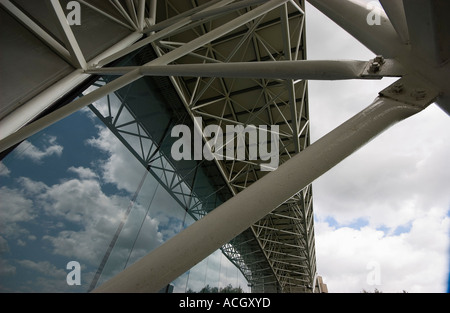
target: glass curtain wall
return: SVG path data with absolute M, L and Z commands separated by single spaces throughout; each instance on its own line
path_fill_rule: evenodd
M 176 99 L 167 80 L 162 78 L 143 78 L 53 125 L 25 141 L 0 162 L 0 292 L 88 292 L 95 281 L 97 286 L 157 247 L 231 196 L 212 161 L 174 161 L 169 153 L 175 139 L 170 136 L 173 126 L 183 124 L 192 128 L 192 122 L 186 111 Z M 163 292 L 215 292 L 230 286 L 244 292 L 250 291 L 243 274 L 218 250 L 170 284 Z M 142 64 L 152 53 L 146 49 L 122 61 L 124 65 Z M 115 77 L 101 77 L 91 88 L 96 88 Z

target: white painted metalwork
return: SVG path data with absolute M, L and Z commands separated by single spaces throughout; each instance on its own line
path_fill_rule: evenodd
M 269 142 L 274 147 L 279 147 L 281 167 L 268 175 L 259 170 L 259 162 L 236 160 L 213 160 L 234 197 L 208 215 L 194 206 L 191 212 L 200 220 L 165 244 L 102 286 L 96 291 L 157 291 L 214 251 L 219 248 L 239 267 L 255 291 L 314 291 L 317 277 L 315 254 L 311 182 L 393 123 L 419 112 L 435 100 L 448 114 L 450 107 L 448 33 L 439 29 L 449 30 L 448 3 L 424 0 L 419 3 L 408 1 L 380 1 L 387 13 L 380 16 L 380 25 L 369 25 L 366 18 L 370 12 L 366 5 L 355 0 L 308 0 L 317 8 L 375 53 L 374 59 L 365 61 L 306 60 L 304 31 L 305 17 L 304 0 L 215 0 L 193 5 L 183 1 L 114 0 L 100 4 L 84 0 L 80 3 L 130 31 L 127 37 L 88 62 L 71 27 L 67 23 L 59 0 L 49 0 L 63 37 L 61 44 L 9 0 L 1 0 L 0 4 L 76 70 L 72 73 L 15 110 L 0 121 L 0 150 L 4 151 L 51 124 L 145 76 L 168 76 L 198 131 L 209 124 L 230 125 L 280 125 L 279 142 Z M 307 89 L 307 80 L 380 79 L 387 76 L 402 77 L 397 83 L 382 91 L 371 106 L 310 146 Z M 133 146 L 126 140 L 121 125 L 114 122 L 118 117 L 102 114 L 97 110 L 97 114 L 146 167 L 156 149 L 152 142 L 150 150 L 144 149 L 144 142 L 151 139 L 139 123 L 138 117 L 128 125 L 136 125 L 136 132 L 125 134 L 138 138 L 139 146 Z M 95 89 L 65 106 L 34 121 L 36 117 L 91 75 L 116 75 L 120 77 Z M 122 57 L 151 46 L 158 58 L 136 67 L 116 67 L 109 65 Z M 188 188 L 176 196 L 173 191 L 183 183 L 173 171 L 171 178 L 159 180 L 186 207 L 200 203 Z M 160 175 L 173 170 L 166 161 L 162 161 Z M 202 117 L 205 125 L 200 125 L 194 117 Z

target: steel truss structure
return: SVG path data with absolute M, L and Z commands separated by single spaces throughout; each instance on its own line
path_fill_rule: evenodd
M 157 291 L 219 248 L 238 266 L 252 285 L 252 291 L 295 292 L 316 290 L 316 272 L 311 182 L 388 127 L 420 111 L 435 101 L 446 113 L 450 112 L 448 81 L 450 77 L 448 37 L 450 26 L 448 21 L 449 3 L 436 0 L 380 0 L 387 14 L 379 11 L 379 23 L 372 25 L 367 21 L 373 9 L 354 0 L 308 0 L 317 8 L 375 53 L 374 59 L 365 61 L 308 61 L 306 52 L 304 0 L 250 0 L 172 1 L 144 0 L 78 1 L 90 15 L 102 17 L 105 22 L 120 28 L 123 37 L 107 40 L 108 32 L 102 33 L 101 49 L 91 51 L 81 44 L 82 35 L 76 36 L 74 27 L 68 25 L 64 8 L 68 1 L 46 0 L 57 30 L 43 26 L 43 21 L 20 1 L 1 0 L 2 10 L 17 20 L 69 67 L 45 85 L 36 85 L 27 96 L 18 100 L 12 95 L 0 117 L 0 150 L 5 151 L 47 126 L 88 105 L 187 211 L 198 221 L 154 251 L 100 287 L 95 291 Z M 268 141 L 270 147 L 279 149 L 280 167 L 272 172 L 261 171 L 261 162 L 215 158 L 214 163 L 233 197 L 207 214 L 201 207 L 202 200 L 158 147 L 147 131 L 142 118 L 127 106 L 127 98 L 119 96 L 124 89 L 145 76 L 167 77 L 198 132 L 208 125 L 279 125 L 279 142 Z M 380 79 L 387 76 L 401 77 L 396 83 L 381 92 L 369 107 L 310 146 L 307 80 Z M 150 48 L 156 56 L 135 66 L 116 66 L 117 62 L 128 56 Z M 89 78 L 100 82 L 74 101 L 66 96 L 80 88 Z M 97 100 L 120 97 L 119 106 L 113 113 L 112 107 L 95 105 Z M 202 117 L 202 126 L 195 117 Z M 206 233 L 209 238 L 200 241 Z
M 307 84 L 305 80 L 283 79 L 213 78 L 195 78 L 177 75 L 170 78 L 173 85 L 190 117 L 202 117 L 204 124 L 198 126 L 203 128 L 214 123 L 223 128 L 227 125 L 255 125 L 255 127 L 276 125 L 280 126 L 279 158 L 282 163 L 309 145 L 309 121 L 307 103 Z M 222 247 L 223 252 L 244 274 L 254 291 L 311 291 L 316 274 L 311 186 L 308 186 L 264 218 L 253 225 L 244 233 Z M 295 5 L 287 3 L 255 19 L 179 59 L 172 64 L 217 64 L 235 62 L 272 62 L 305 59 L 304 22 L 303 2 Z M 92 104 L 91 109 L 135 155 L 145 167 L 151 163 L 150 171 L 166 189 L 194 219 L 198 220 L 208 213 L 200 207 L 206 200 L 200 197 L 186 184 L 186 180 L 177 173 L 176 166 L 170 166 L 170 157 L 158 153 L 158 159 L 153 154 L 155 147 L 150 135 L 141 121 L 143 117 L 138 115 L 122 100 L 119 108 L 111 109 L 110 97 L 118 97 L 114 94 L 107 96 L 108 109 L 103 109 L 104 115 Z M 237 11 L 217 11 L 207 23 L 193 23 L 152 43 L 153 51 L 160 57 L 186 44 L 186 38 L 196 39 L 209 32 L 224 19 L 236 18 L 251 10 L 242 3 Z M 234 159 L 216 160 L 216 164 L 228 189 L 235 195 L 265 174 L 260 170 L 260 162 Z M 179 2 L 166 2 L 164 21 L 172 18 L 169 7 L 175 9 Z M 107 68 L 101 73 L 96 70 L 87 71 L 96 74 L 118 74 Z M 285 36 L 277 41 L 272 40 L 278 32 Z M 128 70 L 128 68 L 114 67 L 113 71 Z M 132 140 L 131 135 L 139 140 Z M 158 164 L 155 168 L 155 158 Z

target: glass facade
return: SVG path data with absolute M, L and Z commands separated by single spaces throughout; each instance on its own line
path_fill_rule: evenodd
M 90 110 L 84 109 L 28 139 L 1 162 L 0 180 L 2 226 L 0 230 L 1 255 L 0 292 L 87 292 L 94 285 L 99 285 L 137 260 L 231 197 L 213 161 L 174 161 L 170 156 L 170 150 L 175 138 L 171 138 L 171 128 L 181 123 L 192 127 L 190 116 L 177 100 L 169 81 L 164 78 L 144 78 L 92 104 Z M 177 279 L 164 292 L 200 292 L 205 286 L 223 288 L 230 285 L 248 292 L 249 288 L 243 275 L 219 250 Z M 150 51 L 142 51 L 124 61 L 127 65 L 140 64 Z M 97 88 L 113 77 L 105 77 L 89 88 Z M 67 266 L 73 261 L 78 262 L 79 268 Z

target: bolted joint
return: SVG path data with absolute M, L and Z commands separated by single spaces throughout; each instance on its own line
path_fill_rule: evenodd
M 397 101 L 416 106 L 425 107 L 429 105 L 435 101 L 440 94 L 434 87 L 429 85 L 424 82 L 410 79 L 404 77 L 380 92 L 380 95 Z
M 368 61 L 364 69 L 360 75 L 361 78 L 366 79 L 380 79 L 384 77 L 400 77 L 404 76 L 407 72 L 405 70 L 396 60 L 392 59 L 385 59 L 383 56 L 379 55 L 374 58 Z
M 374 73 L 375 73 L 379 72 L 382 66 L 385 62 L 385 60 L 383 56 L 381 55 L 379 55 L 375 57 L 371 63 L 369 68 L 369 72 Z

